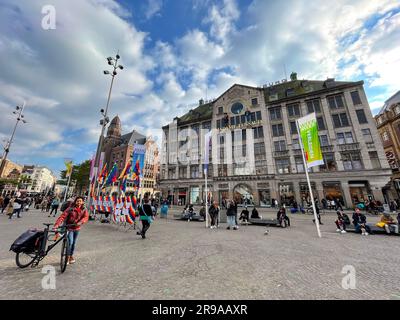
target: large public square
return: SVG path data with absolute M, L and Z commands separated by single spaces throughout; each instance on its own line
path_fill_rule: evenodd
M 226 224 L 215 230 L 206 229 L 204 223 L 157 218 L 148 232 L 147 239 L 142 239 L 132 230 L 114 225 L 91 221 L 83 227 L 79 237 L 76 255 L 77 263 L 68 266 L 65 273 L 60 274 L 59 259 L 61 247 L 57 247 L 35 268 L 19 269 L 15 263 L 15 254 L 9 250 L 10 245 L 22 232 L 31 227 L 42 228 L 42 222 L 55 222 L 38 210 L 31 210 L 20 219 L 8 220 L 6 215 L 0 215 L 0 299 L 171 299 L 185 300 L 200 299 L 246 300 L 273 299 L 400 299 L 400 274 L 397 269 L 400 262 L 399 237 L 382 235 L 363 236 L 351 233 L 339 234 L 335 232 L 334 213 L 325 213 L 322 217 L 324 224 L 321 228 L 322 239 L 318 238 L 311 215 L 290 215 L 292 226 L 288 229 L 269 227 L 269 235 L 264 235 L 265 227 L 252 225 L 242 226 L 237 230 L 226 230 Z M 42 289 L 42 267 L 52 265 L 56 270 L 56 289 Z M 341 280 L 347 275 L 341 272 L 345 266 L 353 266 L 355 270 L 355 289 L 343 289 Z M 368 222 L 377 221 L 378 217 L 369 217 Z M 262 215 L 273 217 L 274 213 L 270 211 Z M 171 210 L 168 216 L 172 215 L 179 210 Z

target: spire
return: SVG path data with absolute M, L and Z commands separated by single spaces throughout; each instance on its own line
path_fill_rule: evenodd
M 117 115 L 118 116 L 114 117 L 110 124 L 107 132 L 107 136 L 116 136 L 120 137 L 122 134 L 121 126 L 121 122 L 119 116 Z

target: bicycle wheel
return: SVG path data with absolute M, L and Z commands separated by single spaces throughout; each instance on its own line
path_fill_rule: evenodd
M 37 251 L 30 253 L 20 252 L 16 254 L 16 263 L 19 268 L 25 268 L 31 265 L 34 261 L 38 255 L 38 252 Z
M 65 236 L 62 242 L 61 252 L 61 256 L 60 263 L 61 273 L 62 273 L 66 270 L 68 259 L 66 258 L 68 258 L 67 254 L 68 250 L 68 240 L 67 236 Z

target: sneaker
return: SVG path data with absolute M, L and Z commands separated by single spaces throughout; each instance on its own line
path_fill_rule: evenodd
M 366 236 L 370 234 L 367 232 L 364 233 L 365 237 Z
M 77 261 L 72 257 L 74 256 L 70 256 L 69 260 L 69 264 L 73 264 Z
M 362 232 L 361 236 L 362 234 L 362 236 L 366 235 L 365 232 Z
M 233 230 L 238 230 L 238 227 L 233 227 Z
M 229 226 L 225 229 L 230 230 L 230 227 Z
M 337 229 L 336 232 L 341 232 L 341 230 L 339 229 Z
M 342 230 L 341 233 L 343 234 L 348 233 L 344 230 Z
M 141 235 L 141 234 L 138 230 L 136 233 L 137 235 Z

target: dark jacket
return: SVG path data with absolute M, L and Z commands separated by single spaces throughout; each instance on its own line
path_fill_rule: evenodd
M 150 204 L 144 204 L 140 206 L 139 207 L 139 215 L 142 217 L 148 216 L 151 217 L 153 216 L 153 211 Z
M 363 214 L 361 214 L 359 215 L 354 212 L 352 216 L 353 222 L 354 225 L 361 224 L 367 223 L 366 222 L 366 216 Z
M 237 212 L 237 207 L 235 206 L 236 205 L 231 203 L 228 208 L 227 211 L 226 215 L 229 216 L 235 216 Z
M 218 215 L 219 211 L 219 209 L 217 206 L 216 209 L 213 205 L 211 206 L 210 206 L 209 210 L 209 214 L 212 215 L 216 215 L 214 216 Z
M 251 216 L 252 219 L 259 219 L 260 217 L 258 212 L 256 208 L 253 208 Z

